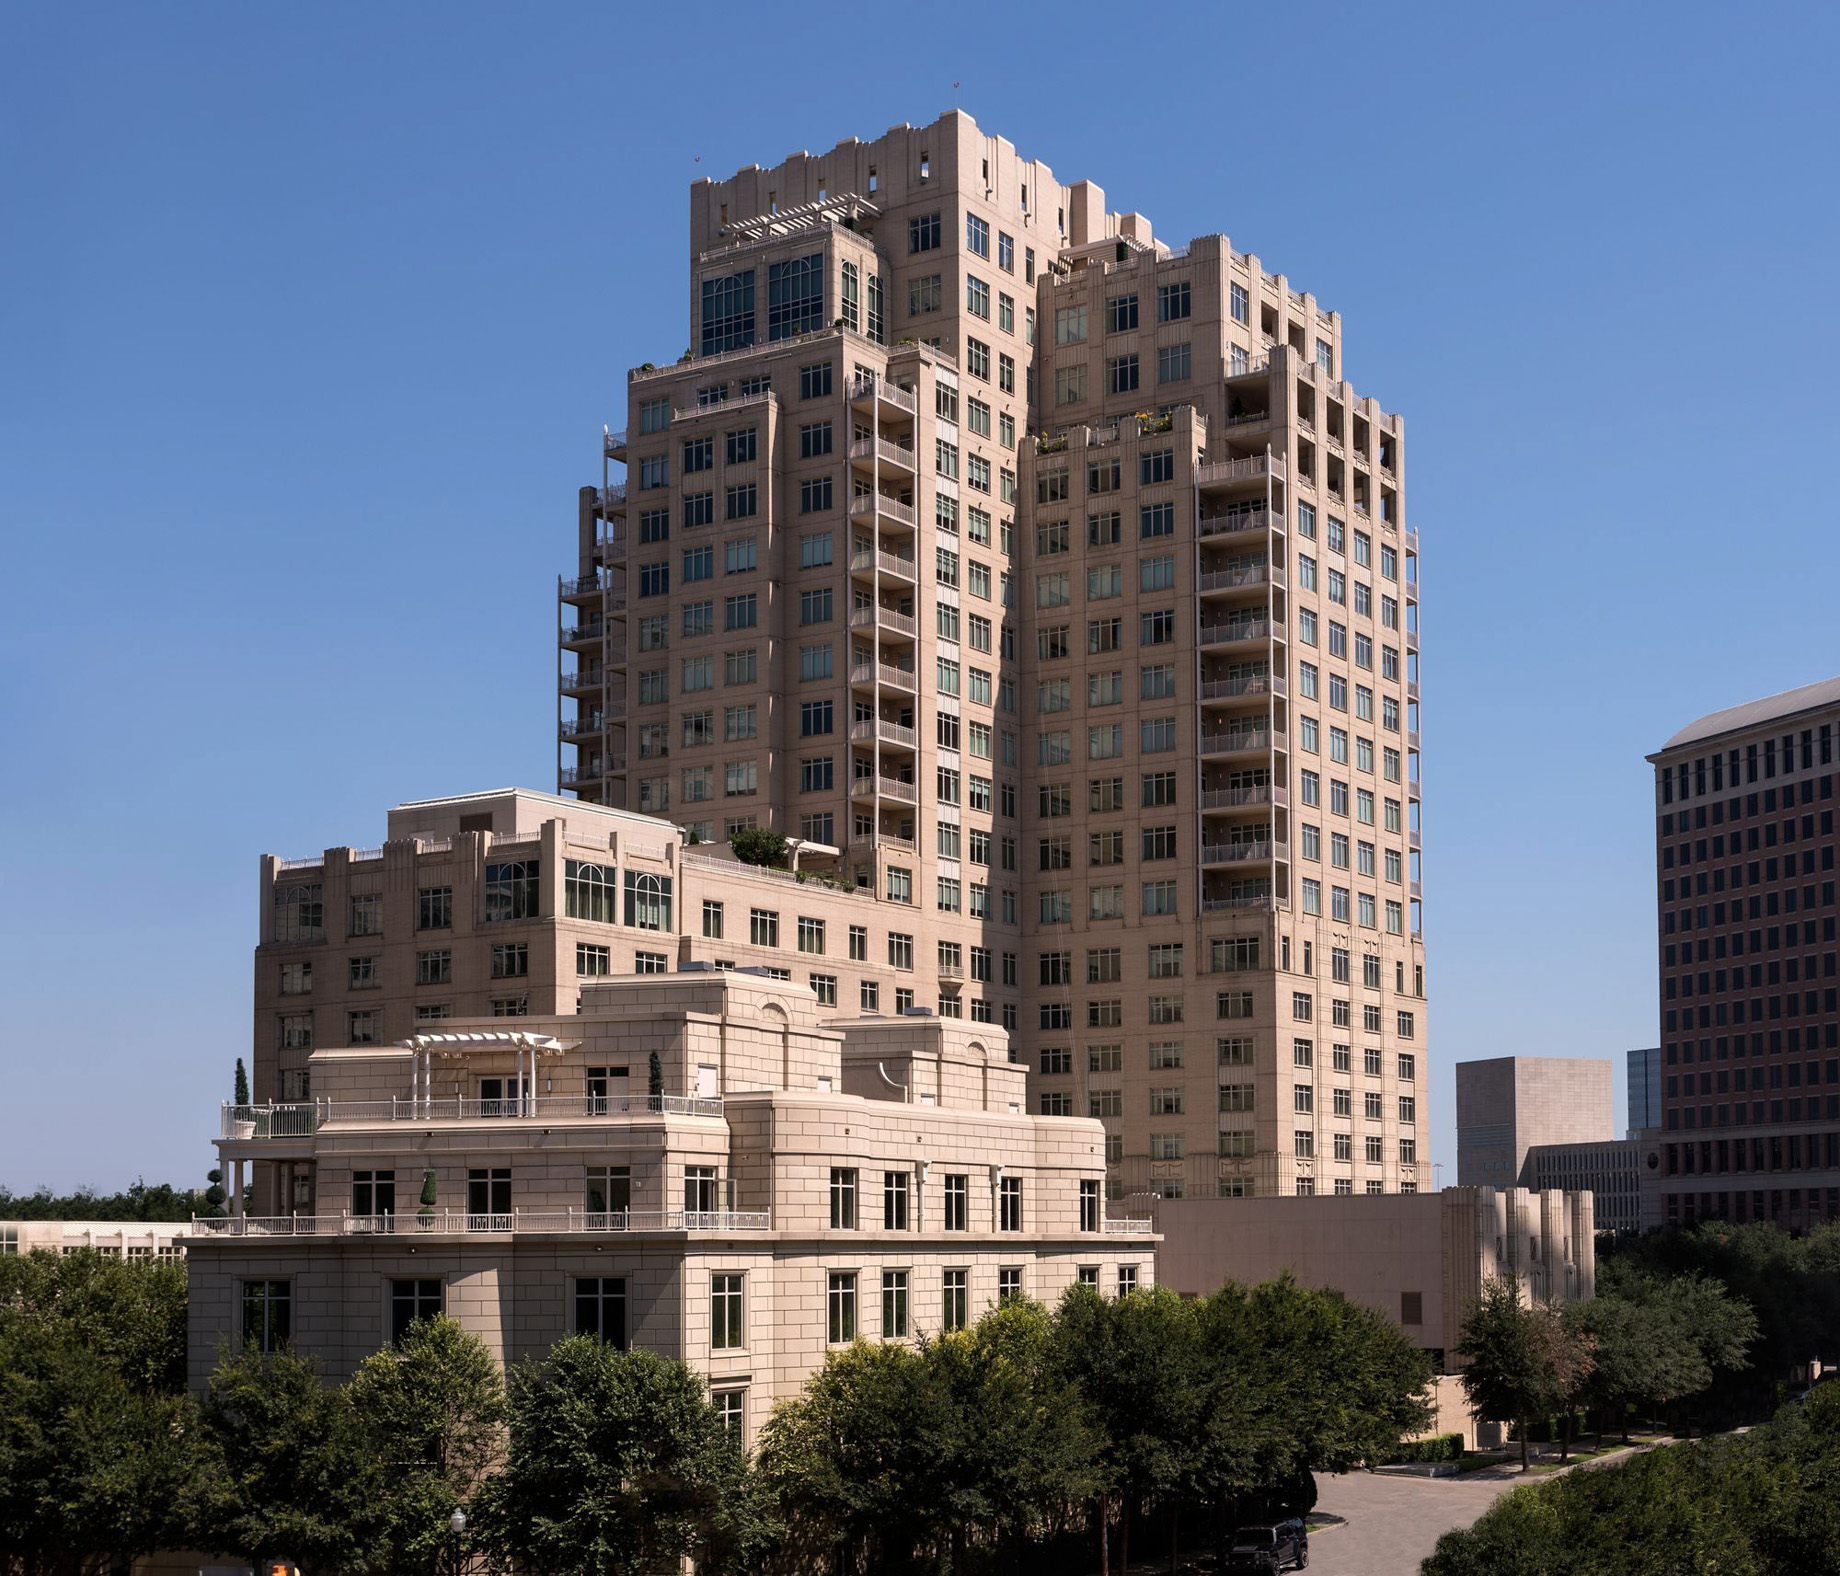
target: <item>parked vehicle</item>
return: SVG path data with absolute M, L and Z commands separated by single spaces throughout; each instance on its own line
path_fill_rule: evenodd
M 1305 1569 L 1309 1561 L 1307 1528 L 1303 1520 L 1294 1518 L 1273 1524 L 1259 1524 L 1242 1527 L 1237 1530 L 1223 1569 L 1229 1573 L 1244 1573 L 1248 1576 L 1271 1576 L 1288 1568 Z

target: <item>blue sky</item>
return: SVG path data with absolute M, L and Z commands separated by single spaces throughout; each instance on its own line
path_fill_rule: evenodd
M 553 576 L 571 557 L 575 488 L 598 477 L 599 426 L 622 421 L 624 369 L 683 348 L 687 182 L 935 116 L 954 101 L 1067 179 L 1090 178 L 1172 241 L 1221 230 L 1345 314 L 1347 373 L 1408 422 L 1410 517 L 1423 541 L 1425 853 L 1436 1157 L 1453 1162 L 1450 1063 L 1510 1051 L 1614 1056 L 1655 1038 L 1647 750 L 1699 713 L 1840 671 L 1829 477 L 1836 423 L 1835 9 L 1791 6 L 1213 7 L 1055 8 L 1051 35 L 1004 7 L 887 7 L 885 19 L 754 9 L 10 5 L 0 15 L 0 1019 L 0 1184 L 199 1179 L 234 1058 L 247 1050 L 257 855 L 379 839 L 385 805 L 418 795 L 553 779 Z

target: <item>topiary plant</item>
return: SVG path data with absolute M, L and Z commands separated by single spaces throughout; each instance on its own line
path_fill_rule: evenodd
M 738 860 L 751 865 L 782 869 L 786 859 L 788 847 L 786 838 L 782 834 L 763 828 L 747 828 L 735 832 L 730 839 L 730 846 Z

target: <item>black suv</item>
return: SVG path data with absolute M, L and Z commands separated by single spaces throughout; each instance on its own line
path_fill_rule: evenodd
M 1238 1529 L 1224 1567 L 1228 1573 L 1254 1573 L 1258 1576 L 1271 1576 L 1290 1567 L 1302 1570 L 1308 1566 L 1308 1537 L 1306 1525 L 1301 1519 L 1290 1519 L 1279 1523 L 1246 1526 Z

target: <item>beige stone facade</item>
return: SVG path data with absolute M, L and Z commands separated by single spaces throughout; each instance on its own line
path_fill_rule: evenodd
M 64 1254 L 90 1249 L 107 1256 L 138 1260 L 183 1258 L 183 1239 L 189 1228 L 183 1224 L 157 1222 L 58 1221 L 0 1221 L 0 1256 L 47 1250 Z
M 315 1049 L 308 1059 L 311 1099 L 226 1108 L 221 1150 L 250 1209 L 200 1226 L 191 1241 L 192 1377 L 202 1383 L 224 1339 L 283 1335 L 341 1379 L 416 1312 L 452 1313 L 506 1361 L 539 1354 L 571 1330 L 585 1330 L 694 1363 L 751 1436 L 772 1400 L 795 1392 L 829 1347 L 851 1338 L 910 1339 L 963 1322 L 1010 1293 L 1051 1300 L 1080 1278 L 1111 1294 L 1153 1281 L 1155 1240 L 1146 1222 L 1105 1218 L 1103 1129 L 1090 1119 L 1035 1117 L 1001 1029 L 928 1017 L 848 1019 L 824 1013 L 806 984 L 749 972 L 694 969 L 583 985 L 578 1012 L 432 1022 L 401 1044 Z M 275 1210 L 289 1176 L 309 1176 L 308 1203 Z M 655 1055 L 664 1093 L 649 1090 Z
M 975 942 L 944 959 L 924 911 L 883 903 L 843 883 L 739 864 L 724 846 L 694 847 L 668 821 L 526 790 L 502 790 L 405 804 L 389 811 L 385 842 L 371 848 L 331 848 L 314 857 L 262 860 L 252 1091 L 257 1101 L 301 1102 L 319 1093 L 312 1070 L 316 1050 L 388 1045 L 455 1019 L 549 1017 L 573 1013 L 583 989 L 608 976 L 699 968 L 773 970 L 804 987 L 822 1018 L 904 1014 L 923 1004 L 941 966 L 975 989 L 1003 963 Z M 310 1166 L 261 1172 L 251 1212 L 273 1214 L 314 1207 Z
M 959 113 L 691 188 L 689 352 L 629 375 L 627 428 L 604 442 L 602 486 L 581 493 L 575 571 L 562 582 L 560 786 L 581 798 L 664 816 L 711 842 L 756 823 L 808 841 L 807 862 L 912 915 L 915 1004 L 1012 1029 L 1037 1111 L 1091 1113 L 1105 1122 L 1111 1188 L 1176 1196 L 1410 1191 L 1430 1177 L 1418 1107 L 1428 1074 L 1419 854 L 1417 537 L 1405 513 L 1403 424 L 1343 379 L 1341 318 L 1217 234 L 1172 249 L 1090 182 L 1069 184 Z
M 1185 1295 L 1209 1293 L 1227 1279 L 1252 1284 L 1288 1272 L 1305 1285 L 1332 1288 L 1398 1322 L 1405 1336 L 1451 1370 L 1461 1322 L 1488 1278 L 1516 1278 L 1524 1301 L 1588 1300 L 1595 1292 L 1595 1219 L 1591 1194 L 1490 1187 L 1451 1187 L 1440 1192 L 1345 1200 L 1260 1199 L 1229 1210 L 1208 1201 L 1159 1201 L 1159 1282 Z

